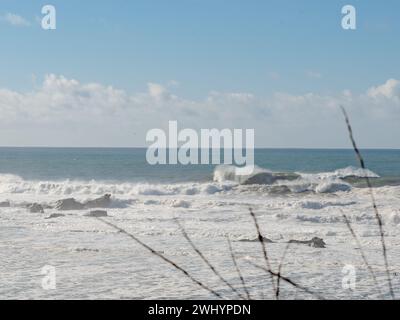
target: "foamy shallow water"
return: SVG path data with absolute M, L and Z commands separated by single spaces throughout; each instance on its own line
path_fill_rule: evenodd
M 371 206 L 368 190 L 362 188 L 326 193 L 309 192 L 287 193 L 272 192 L 267 186 L 243 186 L 227 182 L 203 183 L 190 183 L 174 185 L 102 185 L 79 187 L 72 182 L 60 189 L 52 183 L 37 182 L 35 186 L 24 181 L 13 182 L 14 189 L 2 189 L 0 201 L 10 199 L 11 208 L 0 208 L 0 297 L 7 299 L 179 299 L 214 298 L 211 294 L 198 287 L 173 268 L 138 245 L 130 238 L 95 219 L 83 216 L 88 210 L 61 212 L 67 216 L 51 219 L 44 219 L 52 213 L 60 213 L 53 209 L 46 209 L 44 214 L 30 213 L 21 205 L 25 202 L 50 203 L 61 198 L 72 197 L 82 201 L 109 192 L 113 194 L 113 206 L 108 210 L 108 221 L 122 227 L 185 268 L 194 276 L 227 298 L 237 298 L 206 266 L 186 242 L 173 218 L 178 218 L 196 244 L 227 280 L 239 288 L 241 284 L 231 260 L 226 237 L 230 237 L 242 271 L 253 298 L 273 298 L 270 278 L 248 262 L 264 265 L 260 243 L 239 241 L 256 238 L 256 232 L 248 211 L 250 206 L 257 215 L 264 235 L 276 242 L 267 246 L 273 270 L 277 271 L 288 239 L 308 240 L 314 237 L 323 238 L 327 245 L 326 249 L 313 248 L 303 245 L 291 245 L 282 268 L 282 274 L 330 299 L 372 299 L 381 297 L 362 261 L 357 245 L 343 221 L 343 212 L 350 218 L 368 259 L 375 271 L 384 297 L 389 298 L 378 227 Z M 400 186 L 386 187 L 374 189 L 379 208 L 384 222 L 389 261 L 395 293 L 400 297 L 400 280 L 399 271 Z M 41 284 L 43 277 L 41 270 L 46 264 L 56 267 L 57 289 L 44 291 Z M 343 275 L 342 270 L 345 265 L 353 265 L 356 269 L 357 283 L 354 292 L 342 288 Z M 281 296 L 287 299 L 309 299 L 313 297 L 282 283 Z M 15 186 L 26 187 L 18 192 Z

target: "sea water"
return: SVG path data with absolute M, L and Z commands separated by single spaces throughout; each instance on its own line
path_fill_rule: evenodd
M 125 235 L 96 219 L 85 216 L 88 210 L 59 211 L 53 206 L 57 200 L 69 198 L 82 202 L 110 194 L 112 200 L 105 219 L 123 228 L 182 266 L 227 298 L 238 297 L 215 277 L 185 240 L 175 219 L 179 220 L 196 244 L 228 280 L 240 289 L 241 283 L 236 274 L 227 245 L 227 236 L 231 239 L 234 250 L 250 291 L 254 297 L 274 298 L 270 280 L 262 271 L 253 267 L 254 263 L 263 264 L 261 251 L 249 211 L 250 207 L 256 213 L 264 236 L 274 241 L 267 246 L 273 269 L 277 269 L 288 241 L 321 237 L 327 245 L 324 249 L 297 244 L 290 247 L 282 268 L 285 275 L 329 298 L 381 298 L 364 264 L 357 244 L 343 221 L 343 213 L 349 218 L 369 261 L 376 273 L 383 296 L 388 297 L 386 276 L 382 254 L 380 236 L 371 202 L 370 190 L 366 186 L 364 177 L 369 177 L 384 225 L 393 285 L 396 293 L 400 295 L 398 272 L 400 257 L 398 253 L 400 217 L 400 150 L 362 150 L 368 170 L 360 170 L 353 150 L 255 149 L 256 180 L 237 179 L 230 166 L 196 165 L 176 165 L 150 166 L 145 160 L 146 149 L 16 148 L 0 148 L 0 203 L 7 204 L 0 208 L 0 298 L 7 298 L 86 299 L 97 298 L 213 298 L 212 294 L 198 287 L 169 265 L 147 251 Z M 343 267 L 353 265 L 357 273 L 357 289 L 350 291 L 343 287 Z M 42 286 L 44 266 L 54 266 L 57 288 L 49 291 Z M 306 299 L 314 297 L 283 283 L 282 297 L 289 299 Z M 31 213 L 26 207 L 32 203 L 41 203 L 45 213 Z M 47 219 L 56 213 L 64 215 L 53 219 Z

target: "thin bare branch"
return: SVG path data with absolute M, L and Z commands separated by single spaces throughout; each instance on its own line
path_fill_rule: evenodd
M 374 283 L 376 287 L 379 291 L 381 295 L 382 293 L 378 284 L 376 276 L 370 264 L 369 264 L 363 249 L 359 240 L 354 230 L 351 225 L 350 221 L 346 215 L 344 213 L 343 215 L 344 219 L 347 226 L 349 230 L 356 242 L 359 249 L 360 249 L 360 253 L 365 265 L 366 265 L 374 281 Z
M 211 263 L 196 246 L 193 242 L 188 235 L 186 231 L 176 218 L 175 220 L 176 222 L 180 228 L 181 231 L 183 235 L 193 249 L 205 263 L 214 274 L 226 285 L 241 299 L 245 300 L 245 297 L 235 288 L 221 275 Z
M 270 277 L 277 277 L 288 283 L 294 287 L 303 291 L 315 297 L 320 300 L 325 300 L 325 298 L 309 289 L 301 285 L 286 277 L 272 271 L 262 266 L 260 266 L 250 261 L 248 261 L 251 265 L 268 273 L 272 276 Z
M 223 299 L 223 297 L 218 293 L 204 284 L 200 281 L 196 279 L 192 276 L 183 268 L 178 265 L 160 253 L 155 250 L 151 247 L 143 242 L 133 235 L 125 230 L 112 223 L 97 217 L 96 218 L 96 219 L 115 229 L 131 238 L 132 239 L 137 243 L 146 249 L 152 254 L 160 258 L 181 272 L 188 278 L 193 282 L 205 290 L 209 292 L 218 298 Z
M 285 260 L 287 252 L 291 244 L 291 242 L 288 242 L 285 248 L 279 265 L 278 272 L 277 284 L 276 297 L 277 301 L 279 299 L 280 289 L 280 280 L 281 272 L 284 260 Z
M 375 215 L 379 228 L 383 255 L 386 272 L 388 282 L 389 290 L 392 299 L 395 299 L 389 267 L 387 255 L 387 252 L 383 227 L 383 223 L 377 207 L 374 193 L 371 182 L 368 176 L 365 173 L 364 177 L 368 187 Z M 345 119 L 350 139 L 358 160 L 362 169 L 366 170 L 365 162 L 363 158 L 359 149 L 358 148 L 354 138 L 352 129 L 348 115 L 344 107 L 340 106 Z
M 244 291 L 248 300 L 251 300 L 250 294 L 245 282 L 245 280 L 241 272 L 239 267 L 234 253 L 233 250 L 231 242 L 228 236 L 227 235 L 227 239 L 230 252 L 232 260 L 239 278 L 240 278 L 242 285 Z
M 272 271 L 269 259 L 267 252 L 266 246 L 264 242 L 264 239 L 261 233 L 257 218 L 251 208 L 250 207 L 249 211 L 255 225 L 257 232 L 258 235 L 258 239 L 261 245 L 265 262 L 266 262 L 267 269 L 272 272 Z M 273 276 L 271 274 L 271 281 L 272 287 L 275 293 L 275 297 L 277 289 L 274 280 Z

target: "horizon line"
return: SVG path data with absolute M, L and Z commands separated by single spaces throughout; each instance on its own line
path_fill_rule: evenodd
M 0 149 L 7 149 L 5 148 L 14 149 L 147 149 L 149 146 L 0 146 Z M 275 147 L 261 146 L 259 147 L 255 147 L 254 150 L 270 149 L 275 150 L 337 150 L 353 150 L 353 147 Z M 361 150 L 400 150 L 400 147 L 360 147 Z M 212 150 L 219 148 L 208 148 Z M 165 148 L 166 150 L 171 149 L 169 148 Z M 203 148 L 198 148 L 199 151 Z M 220 150 L 225 148 L 221 147 Z

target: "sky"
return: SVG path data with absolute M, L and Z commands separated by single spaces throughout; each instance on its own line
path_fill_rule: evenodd
M 1 0 L 0 8 L 0 146 L 86 146 L 119 147 L 146 146 L 146 133 L 153 128 L 167 129 L 169 120 L 177 120 L 180 129 L 232 128 L 255 129 L 255 140 L 258 147 L 337 148 L 350 147 L 339 105 L 345 106 L 351 117 L 359 146 L 373 148 L 400 148 L 400 40 L 400 1 L 348 0 L 344 1 L 296 0 L 229 0 L 184 0 L 44 1 Z M 42 6 L 51 3 L 56 8 L 57 30 L 41 29 Z M 341 8 L 348 3 L 356 8 L 357 30 L 343 30 Z

